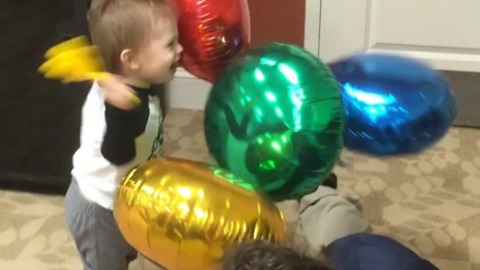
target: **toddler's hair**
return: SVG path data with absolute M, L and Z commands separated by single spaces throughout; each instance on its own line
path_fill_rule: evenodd
M 136 50 L 144 44 L 148 42 L 152 34 L 152 27 L 159 19 L 172 19 L 174 15 L 166 0 L 93 0 L 89 9 L 88 16 L 89 30 L 93 44 L 98 48 L 100 55 L 104 61 L 105 67 L 108 72 L 116 73 L 120 72 L 120 55 L 123 50 L 127 48 Z

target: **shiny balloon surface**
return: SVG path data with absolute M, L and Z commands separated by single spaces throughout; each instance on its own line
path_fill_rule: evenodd
M 96 47 L 91 45 L 84 36 L 79 36 L 74 38 L 64 41 L 50 48 L 45 54 L 46 61 L 39 67 L 39 72 L 49 79 L 59 79 L 64 83 L 79 82 L 89 80 L 97 80 L 108 79 L 111 75 L 107 73 L 104 69 L 103 63 Z
M 297 46 L 280 43 L 272 43 L 264 46 L 250 49 L 232 61 L 213 86 L 207 102 L 205 117 L 205 133 L 209 150 L 219 165 L 244 179 L 258 184 L 276 200 L 299 198 L 315 189 L 330 173 L 341 153 L 343 142 L 344 114 L 339 86 L 328 68 L 318 58 Z
M 218 167 L 186 160 L 170 158 L 159 158 L 147 162 L 132 170 L 118 187 L 115 200 L 114 215 L 121 232 L 129 243 L 141 253 L 154 262 L 169 270 L 192 270 L 217 269 L 227 250 L 241 241 L 252 239 L 263 239 L 278 243 L 284 243 L 286 239 L 286 229 L 282 214 L 271 200 L 257 192 L 255 186 Z
M 342 87 L 342 93 L 347 117 L 345 133 L 345 147 L 357 151 L 372 155 L 392 155 L 416 153 L 429 147 L 445 135 L 456 116 L 456 109 L 455 100 L 448 81 L 443 75 L 422 62 L 401 56 L 382 54 L 357 54 L 329 65 Z
M 227 63 L 240 52 L 249 46 L 250 38 L 250 18 L 247 0 L 170 0 L 178 13 L 179 42 L 183 45 L 184 49 L 181 60 L 182 66 L 189 72 L 197 77 L 208 81 L 213 82 L 221 72 Z

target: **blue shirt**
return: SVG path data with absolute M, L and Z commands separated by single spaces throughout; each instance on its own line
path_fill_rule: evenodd
M 420 257 L 415 253 L 401 244 L 387 237 L 365 233 L 360 233 L 347 236 L 334 241 L 329 247 L 329 252 L 330 262 L 335 269 L 340 270 L 439 270 L 434 265 Z

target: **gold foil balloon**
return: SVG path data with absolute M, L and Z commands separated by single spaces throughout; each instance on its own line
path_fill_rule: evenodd
M 224 170 L 214 166 L 187 160 L 171 158 L 158 158 L 144 163 L 130 171 L 118 188 L 114 208 L 114 215 L 120 229 L 126 240 L 141 253 L 154 262 L 169 270 L 203 270 L 218 269 L 225 254 L 232 246 L 244 240 L 255 239 L 262 239 L 277 243 L 283 243 L 286 239 L 286 229 L 282 214 L 272 201 L 259 193 L 256 187 Z

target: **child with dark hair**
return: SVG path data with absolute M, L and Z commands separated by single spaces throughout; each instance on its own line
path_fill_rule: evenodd
M 263 241 L 252 241 L 246 242 L 240 245 L 227 257 L 223 266 L 222 270 L 340 270 L 438 270 L 438 268 L 401 244 L 387 237 L 366 233 L 359 233 L 350 235 L 334 241 L 317 257 L 326 259 L 316 259 L 313 257 L 303 255 L 292 249 L 283 246 L 279 246 Z
M 226 258 L 222 270 L 334 270 L 319 260 L 306 256 L 300 254 L 288 247 L 275 245 L 265 241 L 255 240 L 257 241 L 248 241 L 238 246 L 231 255 Z
M 299 209 L 290 209 L 293 207 L 282 207 L 291 212 L 298 213 L 298 217 L 289 220 L 288 225 L 290 235 L 289 244 L 292 248 L 274 245 L 263 241 L 250 241 L 240 244 L 226 259 L 222 270 L 364 270 L 438 270 L 435 266 L 395 240 L 370 233 L 370 226 L 363 215 L 360 199 L 350 195 L 344 195 L 337 191 L 337 178 L 335 174 L 331 174 L 315 191 L 303 197 L 297 202 Z M 287 217 L 293 213 L 285 213 Z

